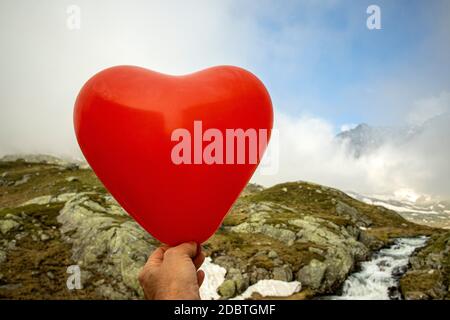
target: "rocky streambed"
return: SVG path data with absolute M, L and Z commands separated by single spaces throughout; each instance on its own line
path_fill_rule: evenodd
M 378 300 L 399 299 L 402 297 L 400 292 L 399 281 L 407 269 L 410 257 L 416 249 L 423 247 L 426 243 L 428 237 L 418 237 L 416 238 L 402 238 L 396 239 L 392 245 L 377 252 L 367 261 L 361 263 L 360 270 L 350 275 L 343 285 L 341 294 L 331 296 L 323 297 L 323 299 L 336 299 L 351 300 L 355 299 L 362 300 Z

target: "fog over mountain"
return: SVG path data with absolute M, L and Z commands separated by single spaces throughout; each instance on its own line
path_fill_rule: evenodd
M 340 132 L 336 137 L 343 143 L 347 143 L 351 152 L 353 152 L 355 157 L 360 157 L 374 152 L 388 144 L 401 147 L 410 144 L 414 144 L 423 134 L 427 135 L 431 132 L 439 131 L 444 128 L 450 117 L 449 112 L 433 117 L 420 125 L 392 126 L 371 126 L 364 123 L 358 125 L 354 128 Z
M 253 179 L 263 184 L 269 184 L 273 181 L 277 182 L 299 180 L 309 180 L 367 194 L 389 194 L 408 192 L 412 194 L 435 196 L 444 199 L 450 199 L 450 169 L 448 164 L 450 159 L 450 144 L 446 141 L 450 135 L 450 113 L 447 112 L 427 120 L 422 123 L 409 126 L 378 127 L 362 124 L 348 131 L 336 134 L 332 125 L 325 120 L 311 117 L 295 119 L 280 115 L 277 122 L 280 129 L 279 148 L 280 155 L 279 170 L 275 176 L 258 175 Z
M 355 157 L 359 157 L 365 154 L 373 152 L 388 143 L 396 145 L 401 145 L 407 143 L 413 139 L 416 135 L 420 133 L 420 126 L 389 127 L 373 127 L 364 123 L 356 126 L 355 128 L 341 132 L 337 136 L 338 139 L 342 140 L 342 143 L 347 143 L 351 152 L 353 152 Z

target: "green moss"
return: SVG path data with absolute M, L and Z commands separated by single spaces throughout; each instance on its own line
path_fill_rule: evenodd
M 443 231 L 433 234 L 428 241 L 426 246 L 414 253 L 414 262 L 410 271 L 403 276 L 400 282 L 400 287 L 404 297 L 416 293 L 425 294 L 426 298 L 441 299 L 443 298 L 450 299 L 450 293 L 447 291 L 450 284 L 450 257 L 448 253 L 448 248 L 450 245 L 450 231 Z
M 275 212 L 277 213 L 271 212 L 266 221 L 267 224 L 275 225 L 279 224 L 282 225 L 287 225 L 288 221 L 293 219 L 297 219 L 302 216 L 298 213 L 294 212 Z
M 34 204 L 12 208 L 6 208 L 0 209 L 0 218 L 4 217 L 8 214 L 12 214 L 21 217 L 24 213 L 27 217 L 31 217 L 37 219 L 38 219 L 42 222 L 49 225 L 53 225 L 55 220 L 54 219 L 55 215 L 58 215 L 60 210 L 62 209 L 63 205 L 62 203 L 52 203 L 45 205 L 40 205 Z
M 438 298 L 442 299 L 444 297 L 433 296 L 438 291 L 435 289 L 440 287 L 443 281 L 441 272 L 434 270 L 421 270 L 409 272 L 401 278 L 400 282 L 400 286 L 403 296 L 408 297 L 412 293 L 422 293 L 426 294 L 430 298 Z
M 20 230 L 16 230 L 5 235 L 0 234 L 0 239 L 13 240 L 17 241 L 13 250 L 8 250 L 6 261 L 0 264 L 0 272 L 2 276 L 0 290 L 0 299 L 101 299 L 102 297 L 97 294 L 95 286 L 88 284 L 81 290 L 67 290 L 66 282 L 67 276 L 67 267 L 77 263 L 72 260 L 72 251 L 70 245 L 61 240 L 61 235 L 58 229 L 60 224 L 56 221 L 63 204 L 56 203 L 47 205 L 30 205 L 21 207 L 0 209 L 0 219 L 9 214 L 15 215 L 20 223 Z M 2 284 L 21 284 L 13 290 L 9 290 Z M 102 279 L 97 272 L 93 272 L 91 282 Z M 42 232 L 51 237 L 45 241 L 40 241 L 39 236 Z M 20 234 L 24 235 L 18 239 L 13 236 Z M 54 276 L 48 277 L 49 272 Z
M 6 208 L 0 209 L 0 219 L 4 218 L 6 215 L 11 214 L 18 217 L 22 230 L 38 230 L 42 228 L 42 226 L 49 227 L 59 225 L 57 221 L 57 217 L 59 213 L 63 206 L 63 204 L 59 203 L 53 203 L 55 204 L 43 205 L 38 205 L 34 204 L 20 207 L 12 208 Z M 8 239 L 12 239 L 14 236 L 13 232 L 3 236 L 4 238 Z M 39 221 L 40 226 L 35 226 L 33 221 Z
M 48 164 L 29 164 L 19 160 L 14 162 L 0 162 L 0 175 L 7 173 L 3 179 L 4 183 L 0 187 L 0 207 L 13 207 L 33 198 L 46 195 L 55 195 L 63 193 L 96 191 L 95 192 L 106 194 L 106 190 L 92 171 L 88 169 L 67 169 L 60 166 Z M 25 175 L 29 175 L 29 181 L 16 186 L 12 183 L 21 179 Z M 75 177 L 76 179 L 70 182 L 66 179 L 70 177 Z
M 246 263 L 250 262 L 251 265 L 268 269 L 273 268 L 273 261 L 268 258 L 267 255 L 255 255 L 261 252 L 267 252 L 270 250 L 274 250 L 282 261 L 291 265 L 294 272 L 298 271 L 302 267 L 308 264 L 313 258 L 322 261 L 325 259 L 320 255 L 309 251 L 309 248 L 315 244 L 309 243 L 295 243 L 291 246 L 287 246 L 283 243 L 270 237 L 260 234 L 247 234 L 223 231 L 217 231 L 203 246 L 206 253 L 214 258 L 214 257 L 225 253 L 229 256 L 234 257 Z

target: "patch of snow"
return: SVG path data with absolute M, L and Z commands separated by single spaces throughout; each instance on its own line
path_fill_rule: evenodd
M 277 280 L 261 280 L 249 287 L 248 287 L 246 291 L 237 297 L 233 298 L 233 300 L 241 300 L 246 299 L 251 297 L 253 293 L 258 293 L 265 297 L 271 296 L 286 297 L 298 292 L 301 290 L 301 283 L 297 281 L 288 282 Z
M 400 189 L 394 192 L 394 198 L 400 201 L 408 201 L 414 203 L 420 198 L 421 198 L 421 195 L 417 194 L 414 190 L 405 188 L 404 189 Z
M 263 296 L 275 296 L 286 297 L 298 292 L 301 290 L 301 283 L 297 281 L 288 282 L 276 280 L 260 280 L 255 284 L 247 288 L 245 292 L 240 295 L 232 299 L 235 300 L 241 300 L 249 298 L 255 291 Z M 218 287 L 225 281 L 226 269 L 218 265 L 213 263 L 210 257 L 207 257 L 201 267 L 201 268 L 205 273 L 205 279 L 200 289 L 200 296 L 202 300 L 216 300 L 220 299 L 220 295 L 217 292 Z
M 431 211 L 419 210 L 407 207 L 398 206 L 394 205 L 381 201 L 373 201 L 372 204 L 375 205 L 382 206 L 388 209 L 393 210 L 399 212 L 412 212 L 426 214 L 439 214 L 439 213 L 435 211 Z
M 207 257 L 201 267 L 201 268 L 205 273 L 205 278 L 203 283 L 200 289 L 200 296 L 202 300 L 216 300 L 220 298 L 220 296 L 217 292 L 218 287 L 224 282 L 226 273 L 226 269 L 218 265 L 213 263 L 210 257 Z

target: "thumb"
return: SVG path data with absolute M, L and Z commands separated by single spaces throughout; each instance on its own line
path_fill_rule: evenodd
M 171 250 L 176 253 L 180 255 L 186 255 L 190 257 L 190 258 L 194 258 L 197 254 L 197 244 L 194 242 L 187 242 L 185 243 L 184 243 L 172 248 Z

